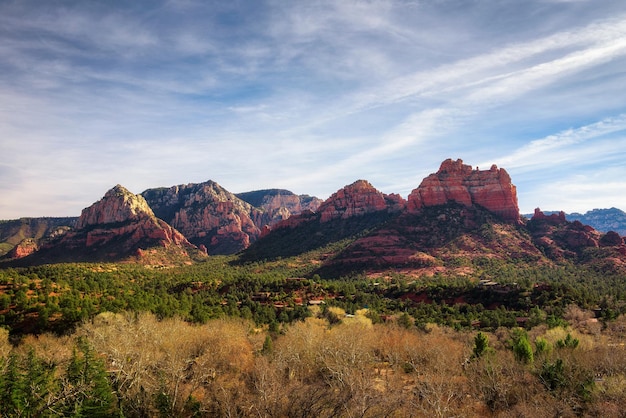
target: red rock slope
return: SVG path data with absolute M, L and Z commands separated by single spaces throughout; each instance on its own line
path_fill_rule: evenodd
M 82 211 L 75 228 L 62 236 L 43 245 L 40 251 L 35 252 L 32 257 L 46 262 L 69 261 L 88 261 L 97 260 L 116 261 L 131 257 L 151 262 L 158 258 L 160 262 L 169 264 L 168 257 L 175 257 L 179 260 L 189 259 L 191 255 L 198 256 L 201 252 L 185 238 L 182 234 L 162 220 L 156 217 L 143 197 L 134 194 L 118 184 L 106 193 L 102 199 Z

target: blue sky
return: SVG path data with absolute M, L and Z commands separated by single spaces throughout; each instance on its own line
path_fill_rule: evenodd
M 76 216 L 118 182 L 137 194 L 148 188 L 214 180 L 231 192 L 280 187 L 325 198 L 348 183 L 365 178 L 384 193 L 399 193 L 405 197 L 446 158 L 461 158 L 468 164 L 486 169 L 493 163 L 507 170 L 516 184 L 521 212 L 535 209 L 577 211 L 614 206 L 626 210 L 626 6 L 616 0 L 410 0 L 273 1 L 251 0 L 215 1 L 126 1 L 0 0 L 0 220 L 28 216 Z

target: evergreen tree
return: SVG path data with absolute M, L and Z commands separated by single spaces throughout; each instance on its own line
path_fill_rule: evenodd
M 486 353 L 489 347 L 489 342 L 487 336 L 481 332 L 478 332 L 474 339 L 474 345 L 472 357 L 475 358 L 479 358 Z
M 525 332 L 516 332 L 513 338 L 513 343 L 512 347 L 516 360 L 517 360 L 525 364 L 531 364 L 534 360 L 534 356 L 532 347 Z
M 38 415 L 42 412 L 47 409 L 46 401 L 48 397 L 55 396 L 58 389 L 54 379 L 55 365 L 47 363 L 41 359 L 36 357 L 34 350 L 31 349 L 28 353 L 25 364 L 26 372 L 24 385 L 25 389 L 24 396 L 24 404 L 28 415 Z
M 68 414 L 75 417 L 108 417 L 114 414 L 114 394 L 107 375 L 103 362 L 97 357 L 87 341 L 81 337 L 77 342 L 67 369 L 67 380 L 74 396 L 66 404 Z
M 272 339 L 270 335 L 266 335 L 263 345 L 262 349 L 262 353 L 265 354 L 271 354 L 273 350 L 273 343 Z
M 0 382 L 0 415 L 4 417 L 23 416 L 24 405 L 23 404 L 25 388 L 23 379 L 20 371 L 19 358 L 15 353 L 11 353 L 8 357 L 6 367 Z

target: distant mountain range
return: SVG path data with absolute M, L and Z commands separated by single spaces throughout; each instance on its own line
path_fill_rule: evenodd
M 573 213 L 564 213 L 566 219 L 571 222 L 578 221 L 586 225 L 590 225 L 597 230 L 605 233 L 613 230 L 623 236 L 626 236 L 626 212 L 614 207 L 608 209 L 593 209 L 583 214 L 575 212 Z M 558 211 L 543 211 L 547 215 L 560 213 Z M 523 216 L 528 219 L 532 218 L 533 214 L 524 214 Z
M 311 196 L 298 196 L 286 190 L 270 189 L 234 195 L 213 181 L 146 190 L 137 196 L 119 185 L 106 192 L 103 198 L 84 210 L 79 218 L 50 218 L 0 222 L 0 238 L 7 249 L 4 259 L 13 266 L 74 261 L 124 261 L 155 265 L 185 264 L 200 260 L 208 254 L 239 254 L 239 262 L 269 260 L 315 252 L 319 260 L 318 274 L 329 277 L 366 271 L 372 274 L 390 269 L 409 274 L 465 273 L 477 259 L 519 264 L 530 263 L 548 264 L 557 261 L 601 264 L 602 268 L 626 270 L 626 243 L 618 233 L 604 231 L 567 218 L 563 213 L 544 213 L 538 209 L 529 221 L 519 214 L 516 190 L 506 170 L 493 166 L 487 170 L 474 169 L 460 160 L 448 159 L 441 164 L 438 171 L 430 175 L 405 199 L 396 194 L 385 195 L 365 180 L 359 180 L 339 190 L 323 202 Z M 611 215 L 625 214 L 617 209 L 589 211 L 594 220 L 602 219 L 605 225 L 616 225 Z

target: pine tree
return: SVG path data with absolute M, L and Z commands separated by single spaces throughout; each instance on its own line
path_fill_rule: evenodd
M 86 339 L 79 338 L 72 354 L 67 370 L 67 381 L 74 396 L 66 401 L 67 413 L 75 417 L 111 417 L 115 409 L 114 394 L 103 363 L 95 354 Z
M 1 415 L 9 417 L 22 415 L 24 407 L 23 403 L 25 390 L 24 385 L 24 381 L 20 370 L 19 357 L 13 353 L 8 357 L 6 367 L 2 381 L 0 397 L 0 409 Z
M 480 358 L 484 354 L 486 353 L 489 347 L 489 342 L 487 336 L 481 332 L 478 332 L 474 339 L 474 344 L 473 353 L 472 357 L 476 358 Z
M 263 345 L 262 349 L 262 353 L 265 354 L 271 354 L 273 350 L 273 341 L 270 335 L 266 335 Z
M 27 415 L 38 415 L 47 408 L 46 402 L 48 398 L 54 396 L 58 389 L 54 379 L 55 364 L 46 364 L 42 359 L 36 357 L 35 351 L 31 349 L 27 355 L 25 366 L 26 370 L 25 383 L 24 403 Z
M 534 356 L 532 347 L 525 332 L 521 332 L 514 336 L 512 348 L 516 359 L 521 362 L 525 364 L 531 364 L 534 360 Z

